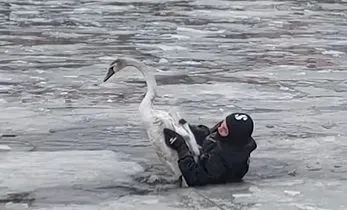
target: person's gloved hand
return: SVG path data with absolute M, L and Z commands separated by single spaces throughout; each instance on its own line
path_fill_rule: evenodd
M 170 129 L 164 128 L 164 132 L 165 140 L 166 145 L 175 150 L 179 150 L 181 147 L 186 146 L 186 145 L 185 141 L 181 135 L 174 131 Z
M 177 151 L 178 155 L 178 158 L 181 159 L 188 156 L 192 156 L 192 155 L 184 139 L 181 135 L 174 131 L 170 129 L 165 128 L 164 131 L 165 141 L 166 145 L 173 149 Z

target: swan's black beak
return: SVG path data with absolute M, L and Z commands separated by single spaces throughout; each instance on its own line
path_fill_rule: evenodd
M 111 76 L 115 74 L 115 70 L 114 72 L 113 67 L 110 67 L 108 70 L 108 71 L 103 81 L 106 82 Z

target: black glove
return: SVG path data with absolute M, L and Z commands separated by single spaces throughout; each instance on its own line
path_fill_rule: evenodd
M 166 145 L 173 149 L 177 151 L 178 153 L 179 158 L 181 158 L 186 155 L 190 154 L 190 152 L 188 146 L 187 146 L 185 141 L 181 135 L 174 131 L 170 129 L 164 128 L 164 132 L 165 140 Z
M 181 146 L 185 144 L 185 141 L 181 135 L 180 135 L 176 132 L 170 129 L 165 128 L 164 130 L 165 140 L 166 145 L 175 150 L 179 149 Z

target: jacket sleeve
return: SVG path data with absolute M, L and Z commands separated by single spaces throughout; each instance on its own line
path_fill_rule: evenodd
M 196 140 L 199 145 L 202 145 L 203 141 L 207 135 L 208 136 L 210 134 L 210 130 L 207 126 L 203 125 L 190 125 L 189 123 L 189 126 L 192 132 L 193 133 Z
M 178 164 L 184 178 L 189 186 L 196 186 L 217 183 L 221 182 L 226 171 L 227 170 L 224 164 L 221 156 L 215 153 L 209 153 L 211 154 L 206 154 L 196 163 L 192 155 L 187 155 L 178 160 Z

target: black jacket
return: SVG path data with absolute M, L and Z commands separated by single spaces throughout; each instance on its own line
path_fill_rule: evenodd
M 202 146 L 200 158 L 196 164 L 191 153 L 187 152 L 179 157 L 178 164 L 183 176 L 189 186 L 194 186 L 212 184 L 216 184 L 236 181 L 240 181 L 248 171 L 249 167 L 249 159 L 251 152 L 257 148 L 257 145 L 253 138 L 249 138 L 245 144 L 241 146 L 233 145 L 227 142 L 216 140 L 215 133 L 210 131 L 208 127 L 201 125 L 197 126 L 193 125 L 189 125 L 196 139 L 198 144 Z

